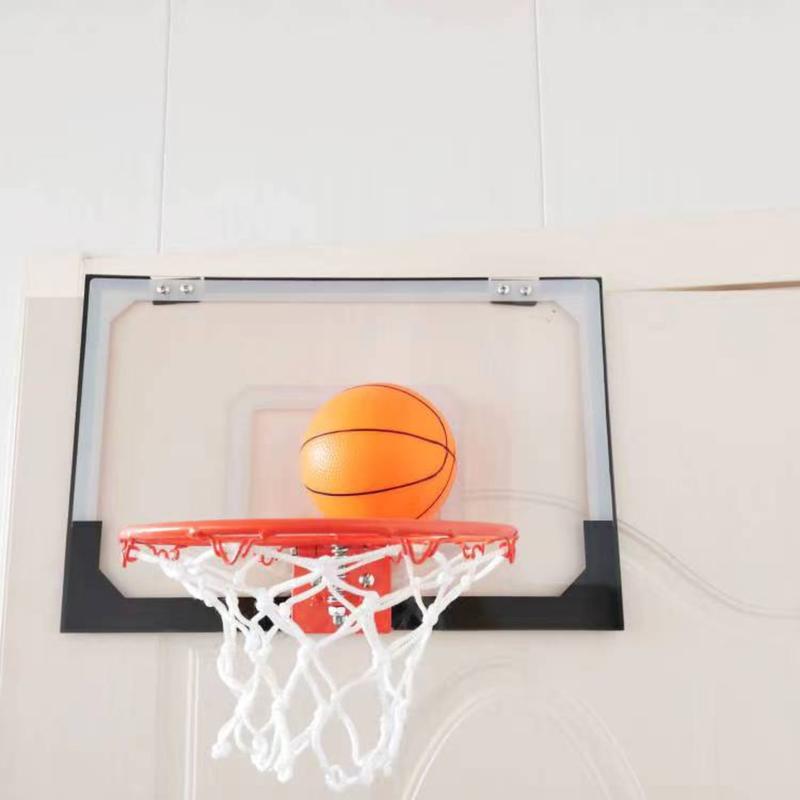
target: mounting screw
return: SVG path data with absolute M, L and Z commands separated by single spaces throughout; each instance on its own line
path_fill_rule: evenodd
M 497 293 L 501 295 L 507 295 L 510 291 L 510 287 L 506 284 L 502 284 L 497 287 Z
M 366 573 L 358 577 L 358 582 L 362 588 L 366 589 L 370 588 L 374 585 L 375 581 L 375 576 L 371 573 Z
M 521 295 L 525 296 L 529 296 L 532 292 L 532 287 L 528 285 L 526 285 L 521 287 L 520 288 L 519 290 Z
M 194 292 L 194 285 L 190 283 L 184 283 L 180 285 L 180 289 L 181 293 L 186 294 L 190 294 Z
M 158 294 L 165 295 L 170 293 L 170 287 L 165 284 L 160 284 L 156 287 L 156 291 Z
M 333 607 L 332 605 L 328 610 L 334 625 L 339 626 L 343 624 L 346 614 L 346 608 L 339 606 Z

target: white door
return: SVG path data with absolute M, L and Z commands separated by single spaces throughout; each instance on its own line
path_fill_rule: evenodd
M 611 413 L 620 522 L 625 629 L 620 631 L 435 631 L 418 671 L 408 725 L 391 775 L 348 792 L 367 797 L 489 796 L 501 781 L 506 797 L 793 797 L 799 787 L 792 760 L 800 734 L 794 671 L 797 619 L 792 510 L 798 384 L 778 353 L 798 336 L 794 290 L 637 292 L 627 289 L 626 267 L 607 264 L 605 301 Z M 209 756 L 218 729 L 231 712 L 231 699 L 216 672 L 217 633 L 59 633 L 85 274 L 270 275 L 280 271 L 267 254 L 258 258 L 65 261 L 43 265 L 26 303 L 0 720 L 3 797 L 85 796 L 210 798 L 229 793 L 300 797 L 328 793 L 314 759 L 303 756 L 286 785 L 258 772 L 241 753 L 216 761 Z M 103 456 L 93 480 L 103 529 L 100 568 L 127 597 L 182 594 L 145 563 L 122 570 L 113 533 L 138 513 L 159 517 L 309 512 L 290 466 L 276 471 L 272 462 L 313 403 L 294 354 L 282 368 L 300 371 L 276 393 L 274 371 L 258 386 L 251 381 L 259 350 L 229 351 L 230 329 L 262 343 L 264 319 L 251 307 L 232 317 L 225 303 L 211 310 L 213 324 L 197 323 L 195 307 L 134 305 L 115 320 L 104 387 Z M 445 510 L 450 517 L 509 514 L 521 531 L 518 563 L 493 573 L 478 594 L 557 595 L 584 568 L 578 525 L 591 496 L 580 407 L 582 373 L 573 319 L 543 304 L 499 321 L 514 360 L 540 365 L 507 385 L 507 374 L 490 376 L 505 391 L 495 396 L 482 373 L 461 381 L 484 358 L 472 348 L 441 377 L 423 357 L 405 365 L 445 407 L 463 445 L 462 478 Z M 456 243 L 451 249 L 281 252 L 281 274 L 311 275 L 387 274 L 466 275 L 480 270 Z M 558 254 L 558 243 L 499 238 L 491 244 L 493 272 Z M 196 358 L 185 378 L 208 387 L 188 404 L 174 378 L 176 356 Z M 362 322 L 353 308 L 337 323 L 352 333 L 348 344 L 365 364 L 371 349 L 347 326 Z M 356 636 L 334 657 L 346 663 L 363 657 Z M 387 339 L 408 323 L 386 307 Z M 295 344 L 276 336 L 271 370 Z M 269 325 L 303 325 L 281 306 Z M 478 415 L 463 398 L 469 386 L 484 400 Z M 315 386 L 335 386 L 343 368 L 340 364 Z M 216 404 L 222 411 L 216 424 L 199 412 Z M 474 337 L 477 315 L 456 342 Z M 420 329 L 431 318 L 415 308 Z

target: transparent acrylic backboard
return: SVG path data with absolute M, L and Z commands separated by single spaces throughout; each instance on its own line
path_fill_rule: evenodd
M 449 627 L 557 627 L 620 628 L 622 619 L 605 371 L 601 282 L 593 278 L 302 279 L 158 278 L 89 276 L 85 284 L 83 335 L 63 615 L 63 629 L 204 630 L 185 607 L 168 602 L 183 592 L 157 570 L 123 570 L 116 536 L 124 526 L 147 522 L 192 519 L 317 516 L 299 477 L 299 450 L 304 430 L 317 407 L 342 388 L 373 382 L 400 384 L 420 392 L 434 402 L 449 421 L 458 443 L 458 473 L 441 518 L 511 523 L 519 530 L 518 558 L 512 568 L 495 571 L 451 615 Z M 117 619 L 96 613 L 89 589 L 94 571 L 121 596 Z M 99 563 L 93 565 L 89 540 L 99 538 Z

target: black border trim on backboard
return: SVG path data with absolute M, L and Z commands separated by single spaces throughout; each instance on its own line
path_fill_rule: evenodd
M 596 280 L 599 289 L 606 417 L 613 521 L 584 521 L 585 569 L 563 593 L 557 596 L 468 596 L 459 598 L 443 613 L 437 625 L 438 630 L 623 630 L 624 622 L 611 440 L 602 280 L 598 277 L 565 276 L 543 278 L 539 280 Z M 100 569 L 101 521 L 73 519 L 79 425 L 85 354 L 90 283 L 96 278 L 149 280 L 149 276 L 87 275 L 85 280 L 77 396 L 62 602 L 61 631 L 70 633 L 141 632 L 212 632 L 221 630 L 220 617 L 211 609 L 190 597 L 126 598 Z M 312 281 L 323 282 L 349 281 L 487 281 L 486 277 L 432 278 L 421 277 L 381 278 L 309 277 L 231 278 L 211 277 L 204 280 Z M 393 609 L 393 628 L 401 630 L 417 627 L 420 611 L 408 600 Z M 251 599 L 243 598 L 241 607 L 247 613 L 252 605 Z

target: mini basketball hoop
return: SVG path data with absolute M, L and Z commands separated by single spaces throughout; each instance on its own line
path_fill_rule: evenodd
M 215 758 L 229 754 L 234 746 L 249 755 L 257 770 L 274 772 L 280 781 L 290 780 L 296 759 L 309 748 L 316 755 L 328 785 L 334 789 L 371 781 L 378 770 L 388 772 L 402 738 L 415 670 L 439 616 L 453 600 L 504 561 L 513 562 L 517 535 L 515 528 L 502 524 L 386 519 L 259 519 L 162 523 L 125 528 L 120 535 L 124 566 L 139 560 L 158 564 L 166 575 L 181 582 L 191 594 L 219 613 L 224 630 L 217 662 L 220 677 L 236 699 L 234 712 L 220 730 L 212 752 Z M 371 656 L 368 667 L 350 680 L 336 682 L 324 658 L 336 642 L 359 632 Z M 347 703 L 354 691 L 365 685 L 377 693 L 379 720 L 376 741 L 364 748 Z M 382 637 L 391 630 L 391 607 L 409 599 L 416 605 L 421 619 L 417 628 Z M 285 632 L 296 644 L 293 664 L 284 680 L 279 680 L 272 659 L 277 631 Z M 326 728 L 336 721 L 346 733 L 350 758 L 343 764 L 335 762 L 323 740 Z M 300 688 L 311 695 L 314 708 L 309 720 L 296 725 L 288 713 Z M 293 575 L 263 586 L 264 568 L 274 564 L 290 566 Z M 253 597 L 255 611 L 250 617 L 241 611 L 239 597 Z

